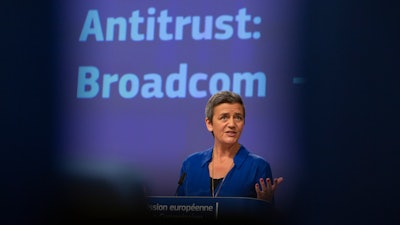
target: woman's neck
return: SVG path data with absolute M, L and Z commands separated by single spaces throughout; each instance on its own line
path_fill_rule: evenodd
M 215 144 L 213 150 L 213 159 L 225 161 L 223 160 L 229 158 L 232 160 L 240 148 L 241 145 L 238 143 L 236 143 L 232 145 L 221 145 Z

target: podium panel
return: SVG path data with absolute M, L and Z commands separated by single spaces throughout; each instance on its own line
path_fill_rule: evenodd
M 185 197 L 177 196 L 148 196 L 148 206 L 153 218 L 172 218 L 176 219 L 178 218 L 201 219 L 245 219 L 258 219 L 264 217 L 273 210 L 272 204 L 266 201 L 253 198 L 239 197 L 195 197 L 183 196 Z

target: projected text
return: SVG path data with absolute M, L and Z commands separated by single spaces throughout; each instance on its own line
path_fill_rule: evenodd
M 188 95 L 194 98 L 202 98 L 221 90 L 231 90 L 247 97 L 254 97 L 252 96 L 262 97 L 266 97 L 266 88 L 267 76 L 262 72 L 235 72 L 230 75 L 223 72 L 217 72 L 211 75 L 199 72 L 188 76 L 187 72 L 188 66 L 185 62 L 179 65 L 179 71 L 165 76 L 155 73 L 149 73 L 145 74 L 141 77 L 133 73 L 128 73 L 121 75 L 108 73 L 104 74 L 100 78 L 100 72 L 98 68 L 94 66 L 80 66 L 78 73 L 77 98 L 94 98 L 100 95 L 103 98 L 110 98 L 112 89 L 118 90 L 119 96 L 123 98 L 133 98 L 139 95 L 143 98 L 184 98 Z M 199 88 L 201 83 L 206 83 L 207 89 L 203 89 Z
M 248 14 L 246 8 L 242 8 L 238 10 L 236 15 L 229 15 L 225 14 L 217 16 L 208 15 L 203 17 L 199 16 L 170 16 L 168 10 L 162 10 L 158 13 L 155 7 L 149 7 L 147 13 L 143 13 L 139 10 L 132 11 L 130 17 L 113 17 L 101 18 L 99 11 L 95 9 L 89 10 L 83 25 L 79 39 L 80 42 L 86 42 L 90 40 L 100 41 L 148 41 L 159 40 L 163 41 L 180 40 L 188 38 L 195 40 L 227 40 L 236 37 L 241 40 L 252 39 L 259 39 L 262 34 L 258 31 L 249 31 L 248 25 L 260 25 L 262 21 L 261 17 Z M 104 33 L 102 27 L 106 28 Z

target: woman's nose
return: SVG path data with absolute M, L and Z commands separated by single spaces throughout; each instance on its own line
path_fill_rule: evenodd
M 233 117 L 232 117 L 228 119 L 228 126 L 232 127 L 235 126 L 235 121 Z

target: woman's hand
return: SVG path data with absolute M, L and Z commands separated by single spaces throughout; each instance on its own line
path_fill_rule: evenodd
M 271 179 L 266 177 L 265 182 L 263 178 L 260 178 L 260 182 L 261 186 L 257 183 L 255 184 L 255 188 L 257 195 L 257 199 L 260 199 L 272 202 L 275 190 L 276 190 L 279 184 L 283 182 L 283 177 L 278 177 L 280 178 L 275 178 L 273 184 L 271 184 Z

